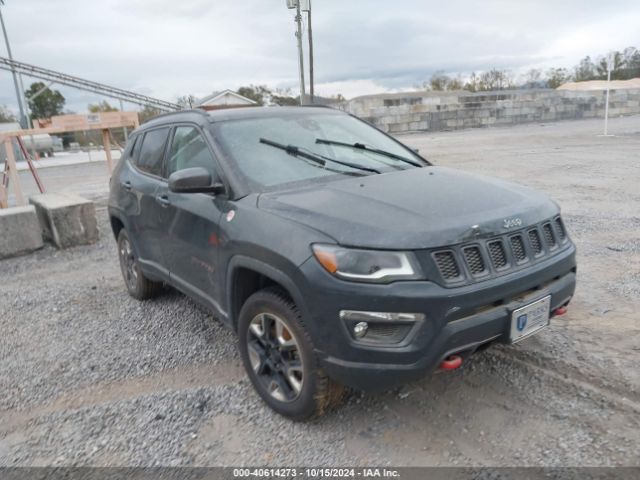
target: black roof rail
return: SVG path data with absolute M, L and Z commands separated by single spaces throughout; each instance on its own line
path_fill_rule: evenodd
M 171 112 L 162 113 L 151 118 L 143 122 L 141 126 L 158 119 L 182 114 L 195 113 L 202 115 L 207 116 L 207 112 L 205 110 L 198 108 L 193 108 L 189 109 L 185 109 Z

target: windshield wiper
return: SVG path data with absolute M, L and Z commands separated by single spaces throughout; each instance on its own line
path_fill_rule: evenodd
M 322 144 L 340 146 L 367 151 L 370 152 L 398 160 L 417 167 L 423 167 L 425 166 L 417 162 L 396 154 L 375 148 L 369 147 L 364 144 L 356 142 L 352 144 L 350 143 L 336 141 L 324 139 L 317 138 L 316 141 L 317 144 Z
M 291 144 L 287 145 L 282 144 L 260 137 L 259 142 L 266 145 L 283 150 L 290 155 L 312 161 L 320 165 L 325 166 L 327 161 L 333 162 L 348 167 L 377 174 L 381 173 L 379 170 L 359 164 L 343 161 L 310 152 Z

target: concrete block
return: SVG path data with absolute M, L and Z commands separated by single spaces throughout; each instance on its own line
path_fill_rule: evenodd
M 409 130 L 409 127 L 407 123 L 396 123 L 394 124 L 390 124 L 389 127 L 389 133 L 396 133 L 405 132 Z
M 65 194 L 41 194 L 30 197 L 29 201 L 35 208 L 43 230 L 44 239 L 50 240 L 57 248 L 66 248 L 78 245 L 82 245 L 95 243 L 98 238 L 98 233 L 95 209 L 93 202 L 75 195 Z
M 409 125 L 409 130 L 414 131 L 419 131 L 428 130 L 428 122 L 424 121 L 418 121 L 416 122 L 410 122 Z
M 4 209 L 0 209 L 0 258 L 6 258 L 25 254 L 40 248 L 43 246 L 42 230 L 34 207 L 30 205 L 29 206 L 15 207 Z

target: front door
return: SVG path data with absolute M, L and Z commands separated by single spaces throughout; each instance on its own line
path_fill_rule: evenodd
M 220 202 L 213 195 L 198 193 L 174 193 L 167 190 L 163 194 L 167 199 L 166 214 L 167 224 L 165 254 L 169 265 L 171 281 L 178 287 L 200 300 L 215 311 L 220 311 L 221 290 L 218 280 L 218 263 L 219 223 L 221 215 Z M 174 128 L 167 158 L 167 177 L 179 170 L 196 167 L 202 167 L 210 171 L 215 182 L 217 177 L 214 157 L 208 144 L 199 128 L 194 125 L 181 125 Z

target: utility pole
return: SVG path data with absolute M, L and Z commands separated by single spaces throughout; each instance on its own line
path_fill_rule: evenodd
M 309 51 L 310 77 L 309 81 L 310 85 L 310 103 L 313 104 L 314 102 L 314 62 L 313 51 L 312 28 L 312 24 L 311 1 L 313 0 L 308 0 L 308 33 Z
M 301 13 L 300 0 L 296 0 L 296 15 L 295 19 L 297 26 L 297 31 L 296 33 L 298 49 L 299 61 L 300 90 L 300 104 L 302 105 L 306 104 L 305 99 L 306 94 L 305 91 L 304 68 L 303 52 L 302 39 L 302 17 Z
M 23 128 L 28 128 L 28 124 L 25 112 L 23 100 L 23 93 L 20 88 L 18 78 L 14 68 L 11 68 L 18 103 L 20 119 L 20 123 Z M 9 41 L 2 14 L 2 9 L 0 8 L 0 23 L 2 28 L 7 51 L 9 59 L 13 60 L 12 54 Z M 4 0 L 0 0 L 0 7 L 4 6 Z M 20 78 L 20 84 L 22 83 Z

